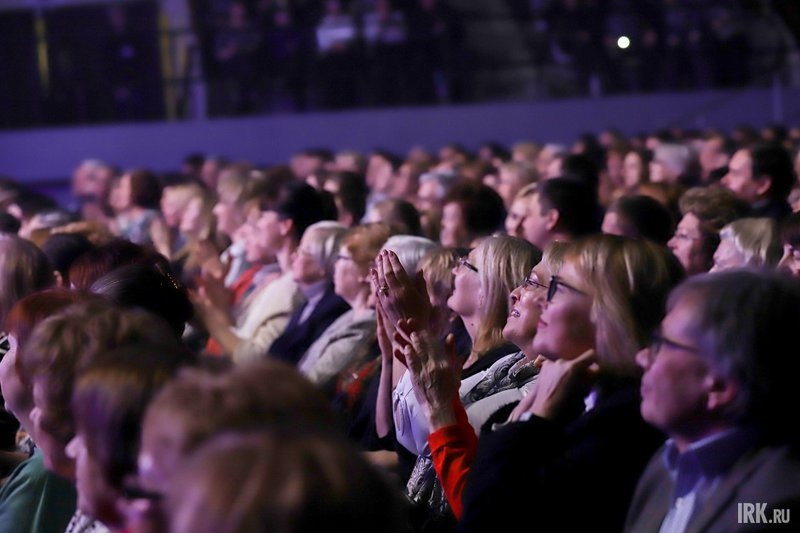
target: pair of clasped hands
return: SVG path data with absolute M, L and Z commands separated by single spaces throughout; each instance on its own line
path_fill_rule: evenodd
M 453 335 L 449 335 L 442 341 L 445 331 L 432 331 L 428 325 L 441 322 L 436 319 L 436 314 L 446 311 L 432 308 L 422 273 L 412 278 L 405 270 L 394 252 L 383 249 L 376 259 L 376 266 L 370 271 L 372 287 L 375 292 L 379 344 L 384 357 L 395 357 L 409 370 L 415 394 L 421 405 L 426 405 L 433 430 L 454 423 L 453 400 L 457 401 L 461 377 L 461 366 L 458 362 Z M 525 396 L 511 415 L 511 421 L 519 420 L 525 412 L 544 418 L 557 419 L 567 405 L 572 405 L 577 396 L 583 398 L 598 374 L 597 359 L 595 350 L 588 350 L 576 358 L 569 360 L 549 360 L 539 356 L 535 363 L 541 368 L 536 383 L 530 393 Z

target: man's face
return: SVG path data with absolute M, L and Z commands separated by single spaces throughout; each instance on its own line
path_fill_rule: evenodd
M 759 190 L 761 182 L 755 179 L 752 170 L 752 161 L 750 154 L 747 150 L 738 150 L 733 156 L 729 165 L 729 171 L 721 180 L 722 185 L 729 189 L 742 199 L 752 204 L 762 196 Z
M 529 208 L 522 224 L 522 232 L 525 239 L 529 242 L 542 249 L 550 242 L 550 230 L 548 227 L 549 220 L 542 208 L 539 198 L 539 194 L 533 194 L 530 198 Z
M 668 242 L 668 246 L 684 267 L 688 275 L 691 275 L 707 271 L 710 267 L 710 254 L 703 249 L 703 239 L 699 219 L 692 213 L 686 213 L 677 226 L 674 235 Z
M 273 211 L 257 211 L 250 213 L 248 220 L 251 230 L 246 232 L 246 259 L 251 262 L 258 263 L 265 263 L 272 258 L 282 245 L 283 241 L 280 229 L 280 222 L 278 214 Z
M 291 269 L 293 278 L 298 284 L 305 285 L 309 285 L 325 279 L 326 273 L 324 266 L 313 252 L 311 242 L 313 233 L 306 233 L 292 256 L 291 263 Z
M 701 435 L 708 422 L 710 415 L 708 403 L 714 381 L 714 377 L 709 367 L 697 351 L 697 340 L 692 327 L 696 321 L 694 296 L 688 295 L 680 299 L 662 322 L 659 342 L 639 352 L 636 360 L 644 370 L 641 386 L 641 414 L 647 422 L 674 438 L 678 437 L 691 442 Z

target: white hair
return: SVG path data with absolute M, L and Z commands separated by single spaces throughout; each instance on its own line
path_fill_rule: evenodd
M 411 275 L 417 273 L 419 261 L 430 250 L 441 247 L 441 245 L 435 241 L 424 237 L 411 235 L 392 235 L 383 245 L 382 250 L 391 250 L 397 255 L 403 268 Z

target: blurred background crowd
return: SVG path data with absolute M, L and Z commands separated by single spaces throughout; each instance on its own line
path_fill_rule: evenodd
M 0 6 L 0 71 L 15 83 L 0 87 L 0 127 L 242 115 L 341 109 L 537 99 L 770 86 L 800 86 L 800 8 L 791 0 L 611 0 L 505 0 L 498 2 L 464 0 L 191 0 L 55 3 L 33 0 Z M 166 15 L 177 4 L 182 16 Z

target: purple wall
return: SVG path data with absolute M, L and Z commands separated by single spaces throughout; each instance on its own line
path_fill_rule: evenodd
M 99 158 L 123 167 L 144 166 L 160 172 L 177 170 L 183 157 L 192 152 L 216 153 L 261 164 L 283 162 L 296 150 L 322 145 L 334 150 L 384 148 L 403 153 L 417 144 L 434 150 L 447 142 L 459 142 L 474 148 L 482 141 L 493 140 L 508 144 L 521 140 L 571 143 L 581 132 L 615 128 L 627 134 L 674 126 L 689 128 L 716 127 L 727 130 L 742 122 L 759 127 L 776 121 L 792 125 L 800 122 L 800 89 L 776 91 L 766 89 L 735 92 L 716 92 L 519 103 L 271 116 L 255 118 L 31 130 L 0 133 L 0 174 L 31 182 L 64 180 L 80 160 L 91 157 Z

